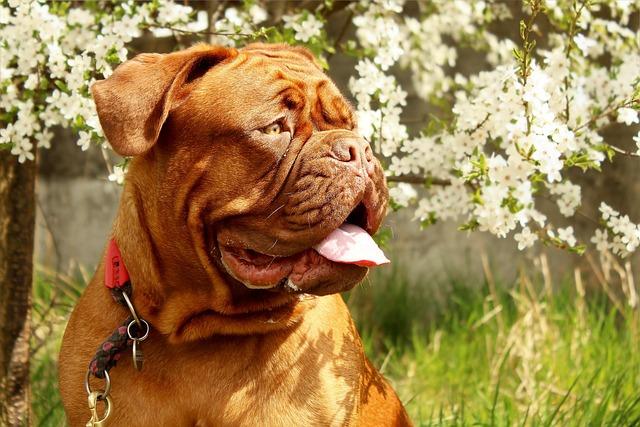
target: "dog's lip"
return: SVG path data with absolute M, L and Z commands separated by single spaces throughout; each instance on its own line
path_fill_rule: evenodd
M 230 243 L 223 243 L 218 238 L 219 260 L 225 270 L 232 278 L 241 283 L 247 288 L 257 290 L 273 290 L 295 293 L 301 292 L 300 282 L 304 279 L 305 274 L 313 269 L 325 267 L 334 267 L 340 264 L 324 257 L 311 247 L 302 250 L 288 255 L 261 252 L 246 245 Z M 365 204 L 361 201 L 352 210 L 342 224 L 348 223 L 355 224 L 366 230 L 370 235 L 373 231 L 370 226 L 369 212 Z M 319 241 L 323 240 L 334 230 L 329 230 Z M 350 265 L 354 268 L 364 268 L 360 266 Z
M 281 256 L 264 254 L 251 249 L 227 245 L 220 245 L 220 260 L 227 273 L 239 282 L 249 289 L 271 289 L 284 285 L 284 282 L 290 273 L 296 260 L 299 258 L 304 251 L 298 253 L 290 256 Z M 254 276 L 249 279 L 249 275 Z
M 266 249 L 255 247 L 246 242 L 236 241 L 233 236 L 225 233 L 225 238 L 223 242 L 216 236 L 218 247 L 231 251 L 241 252 L 246 261 L 248 258 L 269 257 L 262 262 L 270 262 L 272 258 L 288 258 L 297 256 L 303 253 L 322 241 L 336 229 L 345 224 L 351 224 L 356 225 L 365 230 L 369 235 L 373 236 L 377 230 L 372 225 L 374 222 L 372 218 L 374 214 L 369 207 L 366 200 L 360 200 L 343 220 L 333 228 L 327 229 L 324 233 L 319 235 L 312 244 L 300 250 L 291 251 L 282 245 L 277 245 L 279 239 L 275 238 L 272 246 Z M 257 261 L 257 258 L 251 261 Z
M 339 264 L 322 256 L 313 248 L 309 248 L 290 256 L 272 256 L 259 253 L 255 251 L 235 247 L 221 246 L 220 255 L 220 260 L 227 273 L 246 287 L 253 290 L 264 290 L 291 293 L 313 292 L 313 289 L 304 289 L 305 275 L 312 270 L 324 267 L 333 267 Z M 353 265 L 352 268 L 365 268 Z

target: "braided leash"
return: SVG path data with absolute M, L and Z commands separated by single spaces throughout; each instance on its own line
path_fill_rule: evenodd
M 127 327 L 134 319 L 130 315 L 125 321 L 120 324 L 106 340 L 102 343 L 89 363 L 89 370 L 96 378 L 105 379 L 105 372 L 107 372 L 116 365 L 122 354 L 132 343 L 127 334 Z M 131 293 L 131 284 L 129 281 L 124 284 L 122 288 L 114 288 L 110 289 L 113 299 L 120 304 L 128 308 L 122 295 L 123 292 Z
M 91 419 L 86 423 L 87 427 L 101 427 L 110 414 L 112 406 L 112 402 L 109 396 L 111 385 L 109 371 L 117 364 L 123 352 L 132 347 L 134 368 L 141 371 L 143 362 L 143 354 L 140 348 L 140 343 L 146 339 L 150 331 L 149 323 L 138 316 L 131 301 L 132 287 L 127 270 L 121 258 L 120 252 L 114 240 L 110 240 L 107 250 L 107 262 L 105 268 L 105 285 L 110 291 L 111 295 L 116 302 L 126 308 L 132 314 L 124 322 L 120 324 L 106 340 L 102 342 L 89 364 L 85 379 L 85 386 L 88 396 L 88 405 L 91 412 Z M 103 391 L 92 391 L 89 380 L 91 375 L 104 380 L 106 384 Z M 105 406 L 103 416 L 98 415 L 97 405 L 99 401 L 103 401 Z
M 134 319 L 130 317 L 117 327 L 113 332 L 101 345 L 96 352 L 89 365 L 89 370 L 96 378 L 105 379 L 105 372 L 107 372 L 116 365 L 121 356 L 122 352 L 133 344 L 127 335 L 127 325 Z

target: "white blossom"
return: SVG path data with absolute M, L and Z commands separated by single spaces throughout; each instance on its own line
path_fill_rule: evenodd
M 618 114 L 617 118 L 618 122 L 623 123 L 629 126 L 635 123 L 640 123 L 639 115 L 638 111 L 631 108 L 621 108 L 618 110 Z
M 538 239 L 537 234 L 533 233 L 528 227 L 524 227 L 521 232 L 514 235 L 514 238 L 518 244 L 518 249 L 521 250 L 532 247 Z
M 237 33 L 244 34 L 250 34 L 256 31 L 259 25 L 268 19 L 268 14 L 266 9 L 262 7 L 259 3 L 255 3 L 248 9 L 239 9 L 235 7 L 229 7 L 225 9 L 223 18 L 213 23 L 213 30 L 220 33 L 231 34 Z M 233 37 L 212 35 L 209 40 L 213 43 L 230 46 L 234 46 L 241 40 L 237 40 Z
M 561 214 L 567 217 L 573 216 L 581 201 L 581 187 L 568 181 L 567 181 L 550 186 L 550 193 L 558 197 L 557 202 Z
M 295 39 L 303 42 L 307 42 L 312 38 L 320 36 L 323 25 L 323 23 L 316 18 L 313 14 L 307 13 L 302 14 L 292 15 L 286 15 L 282 18 L 285 23 L 285 28 L 291 28 L 295 33 Z
M 599 252 L 603 252 L 607 250 L 609 246 L 608 238 L 608 234 L 607 230 L 597 229 L 596 228 L 594 236 L 591 238 L 591 242 L 596 246 L 596 248 Z
M 569 226 L 565 228 L 559 228 L 557 229 L 558 233 L 558 238 L 563 241 L 565 242 L 571 247 L 575 246 L 577 242 L 576 238 L 574 236 L 574 231 L 572 226 Z
M 102 130 L 88 89 L 95 80 L 94 74 L 109 75 L 115 62 L 122 62 L 129 56 L 125 44 L 141 34 L 140 27 L 149 24 L 159 24 L 169 26 L 179 26 L 190 20 L 191 8 L 166 0 L 159 0 L 156 21 L 152 22 L 148 3 L 123 2 L 119 4 L 124 14 L 117 20 L 110 13 L 97 13 L 81 7 L 71 7 L 65 15 L 53 13 L 49 4 L 42 1 L 31 0 L 9 3 L 9 7 L 0 7 L 0 38 L 3 42 L 0 46 L 0 86 L 7 89 L 0 89 L 0 112 L 16 111 L 11 122 L 1 124 L 5 129 L 0 130 L 0 144 L 8 144 L 21 163 L 35 158 L 34 147 L 49 148 L 53 135 L 50 128 L 55 126 L 74 127 L 78 130 L 78 144 L 82 150 L 88 149 L 92 140 L 102 139 Z M 41 90 L 45 101 L 36 106 L 33 101 Z M 34 95 L 30 98 L 22 89 L 28 90 Z
M 399 183 L 398 185 L 389 189 L 389 194 L 392 199 L 398 206 L 405 207 L 409 206 L 409 204 L 417 198 L 417 193 L 415 189 L 409 184 L 403 183 Z
M 612 208 L 602 201 L 600 207 L 601 217 L 607 226 L 607 230 L 612 236 L 612 240 L 609 244 L 609 248 L 613 253 L 622 257 L 626 257 L 640 247 L 640 225 L 631 221 L 628 215 L 622 215 L 617 211 Z M 599 241 L 602 240 L 602 236 L 598 236 Z
M 125 166 L 121 165 L 114 165 L 112 173 L 109 174 L 108 179 L 109 181 L 117 183 L 119 185 L 123 185 L 126 174 L 126 170 Z

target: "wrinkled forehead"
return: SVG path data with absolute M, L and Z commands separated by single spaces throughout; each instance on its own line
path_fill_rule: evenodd
M 254 116 L 262 111 L 268 124 L 273 118 L 273 112 L 277 110 L 288 110 L 307 111 L 318 118 L 314 122 L 322 122 L 321 128 L 354 128 L 354 116 L 351 107 L 330 79 L 326 76 L 313 56 L 307 50 L 283 45 L 265 45 L 257 44 L 241 49 L 233 59 L 218 69 L 214 68 L 207 78 L 208 83 L 200 89 L 217 88 L 215 96 L 210 90 L 206 95 L 209 102 L 213 101 L 212 97 L 216 98 L 218 103 L 227 104 L 228 113 L 242 115 L 243 111 L 238 110 L 243 106 L 250 105 Z
M 312 87 L 328 79 L 315 59 L 306 49 L 282 45 L 274 45 L 254 44 L 248 46 L 241 50 L 233 62 L 233 66 L 242 71 L 251 70 L 261 72 L 268 79 L 287 80 L 303 90 L 307 85 Z
M 313 70 L 322 74 L 322 69 L 319 63 L 312 53 L 306 49 L 301 47 L 291 46 L 283 44 L 269 44 L 255 43 L 247 46 L 239 51 L 240 55 L 246 58 L 267 58 L 272 59 L 274 64 L 281 63 L 290 66 L 292 71 L 307 72 Z

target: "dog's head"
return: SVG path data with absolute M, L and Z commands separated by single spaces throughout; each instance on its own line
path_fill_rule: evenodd
M 187 292 L 206 272 L 209 300 L 200 310 L 231 314 L 272 310 L 298 300 L 299 293 L 321 295 L 348 290 L 365 277 L 366 267 L 330 261 L 311 249 L 344 223 L 355 224 L 373 235 L 383 219 L 388 197 L 382 169 L 366 141 L 358 135 L 353 110 L 307 50 L 281 45 L 254 44 L 240 50 L 202 45 L 172 54 L 142 54 L 118 67 L 110 78 L 96 83 L 92 90 L 103 129 L 115 152 L 134 157 L 126 185 L 137 194 L 132 199 L 144 213 L 143 221 L 153 242 L 150 247 L 163 277 L 171 276 L 176 269 L 189 283 L 176 290 Z M 190 291 L 202 295 L 202 283 Z M 130 254 L 137 258 L 145 254 Z

